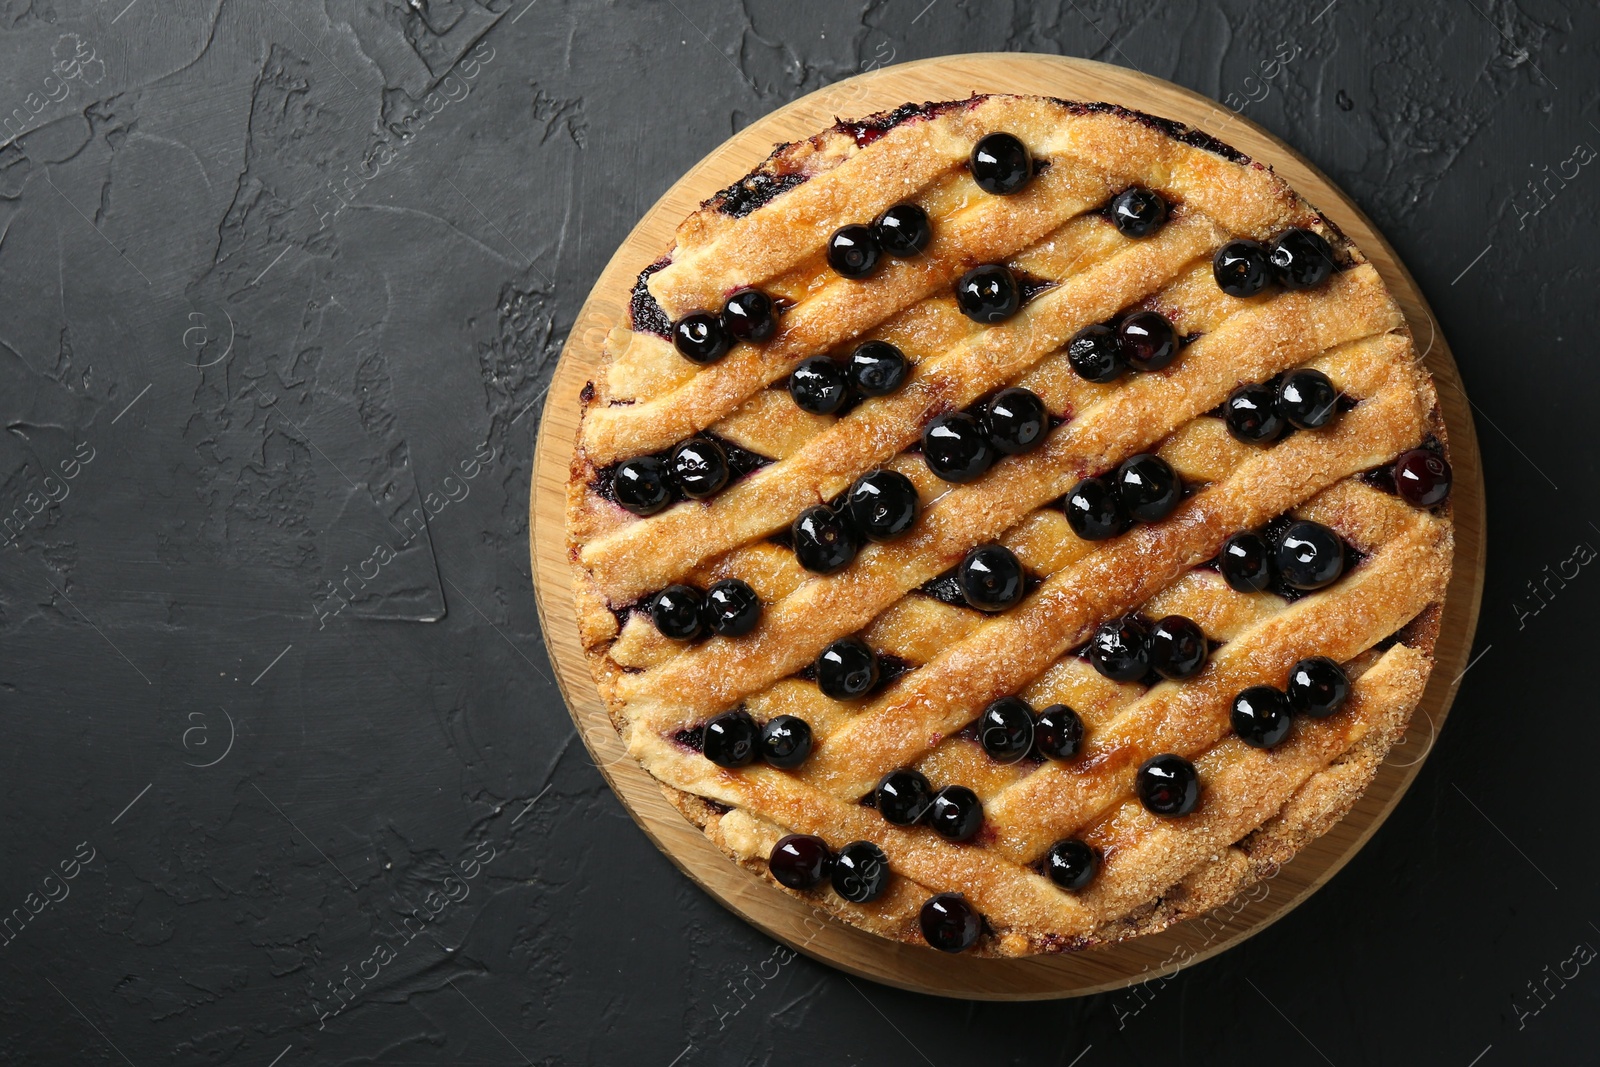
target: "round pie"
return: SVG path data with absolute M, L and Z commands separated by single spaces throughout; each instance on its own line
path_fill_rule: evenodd
M 895 109 L 787 145 L 690 215 L 633 288 L 629 325 L 609 331 L 601 369 L 587 387 L 568 491 L 568 534 L 581 634 L 596 682 L 629 753 L 732 860 L 861 929 L 898 941 L 997 957 L 1082 949 L 1148 933 L 1222 905 L 1332 827 L 1367 787 L 1424 692 L 1453 558 L 1448 451 L 1436 394 L 1395 301 L 1356 247 L 1271 170 L 1195 129 L 1109 105 L 992 95 Z

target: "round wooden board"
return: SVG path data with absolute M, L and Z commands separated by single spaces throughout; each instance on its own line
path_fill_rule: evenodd
M 753 123 L 712 152 L 671 187 L 640 221 L 605 268 L 580 313 L 552 379 L 538 435 L 530 513 L 532 561 L 541 623 L 552 663 L 575 722 L 598 767 L 646 833 L 681 869 L 726 906 L 775 938 L 800 951 L 860 977 L 919 992 L 976 999 L 1043 999 L 1083 995 L 1125 987 L 1199 961 L 1245 939 L 1284 915 L 1335 874 L 1379 827 L 1408 787 L 1442 724 L 1470 652 L 1481 597 L 1485 555 L 1484 489 L 1474 425 L 1453 359 L 1426 303 L 1396 255 L 1356 206 L 1312 165 L 1264 130 L 1189 90 L 1123 68 L 1090 61 L 1036 54 L 992 53 L 937 58 L 873 71 L 814 92 Z M 1114 103 L 1199 127 L 1270 166 L 1360 246 L 1399 301 L 1439 388 L 1455 470 L 1456 557 L 1432 677 L 1403 744 L 1395 748 L 1353 811 L 1277 874 L 1211 915 L 1129 942 L 1082 953 L 1007 960 L 944 955 L 923 947 L 890 942 L 850 927 L 761 881 L 732 862 L 670 804 L 658 783 L 626 755 L 593 683 L 579 640 L 565 530 L 566 484 L 578 428 L 579 392 L 595 372 L 607 329 L 627 322 L 628 295 L 637 273 L 672 246 L 677 224 L 710 195 L 746 174 L 779 143 L 807 138 L 840 117 L 856 118 L 906 103 L 964 98 L 975 92 L 1005 92 Z

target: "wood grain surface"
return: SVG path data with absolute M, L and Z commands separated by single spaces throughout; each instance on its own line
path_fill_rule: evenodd
M 599 769 L 648 836 L 687 874 L 722 903 L 775 939 L 851 974 L 911 990 L 944 996 L 983 999 L 1041 999 L 1084 995 L 1144 982 L 1202 960 L 1256 933 L 1299 904 L 1340 869 L 1384 821 L 1409 786 L 1443 723 L 1468 658 L 1479 609 L 1485 562 L 1485 513 L 1481 463 L 1469 405 L 1445 339 L 1410 275 L 1362 212 L 1318 170 L 1266 131 L 1199 94 L 1123 68 L 1079 59 L 1019 53 L 988 53 L 945 57 L 872 71 L 819 90 L 762 118 L 718 147 L 672 186 L 639 222 L 602 272 L 575 323 L 549 389 L 538 434 L 530 509 L 531 554 L 540 618 L 549 656 L 579 732 Z M 607 329 L 626 322 L 627 298 L 636 274 L 671 246 L 677 224 L 709 195 L 742 176 L 768 155 L 775 143 L 807 138 L 839 118 L 859 117 L 905 103 L 963 98 L 975 92 L 1005 92 L 1109 102 L 1177 120 L 1206 131 L 1273 168 L 1362 248 L 1402 307 L 1438 390 L 1449 434 L 1455 477 L 1456 558 L 1431 680 L 1403 743 L 1391 751 L 1371 787 L 1348 816 L 1269 879 L 1210 915 L 1128 943 L 1082 953 L 1008 960 L 944 955 L 924 947 L 891 942 L 854 929 L 759 880 L 733 863 L 668 803 L 658 783 L 626 755 L 593 683 L 578 637 L 565 531 L 565 492 L 578 425 L 580 388 L 594 375 Z

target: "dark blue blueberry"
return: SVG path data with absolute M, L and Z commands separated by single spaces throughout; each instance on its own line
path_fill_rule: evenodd
M 769 339 L 776 330 L 777 318 L 772 300 L 764 293 L 753 288 L 744 288 L 730 295 L 725 303 L 721 317 L 721 324 L 731 336 L 740 340 L 759 343 Z
M 860 638 L 846 637 L 830 643 L 816 659 L 815 668 L 817 684 L 823 694 L 836 700 L 851 700 L 864 695 L 875 686 L 879 678 L 879 666 L 876 654 Z
M 970 157 L 970 170 L 975 181 L 985 192 L 995 195 L 1009 195 L 1022 189 L 1033 176 L 1033 162 L 1029 150 L 1021 140 L 1009 133 L 997 132 L 985 136 L 976 143 Z
M 1292 724 L 1292 719 L 1283 693 L 1270 686 L 1261 685 L 1247 688 L 1236 695 L 1231 712 L 1231 726 L 1240 740 L 1253 747 L 1267 749 L 1275 747 L 1287 736 Z
M 1247 531 L 1232 534 L 1224 541 L 1218 559 L 1219 570 L 1227 584 L 1236 591 L 1243 593 L 1259 592 L 1267 588 L 1272 582 L 1271 558 L 1267 542 L 1260 535 Z
M 904 475 L 892 470 L 881 469 L 864 474 L 852 485 L 846 497 L 844 510 L 854 528 L 871 541 L 887 542 L 905 533 L 915 522 L 920 507 L 915 485 Z
M 716 582 L 707 590 L 703 614 L 707 627 L 715 634 L 726 637 L 737 637 L 749 633 L 759 621 L 763 606 L 759 596 L 747 583 L 739 579 L 731 578 Z
M 813 414 L 826 415 L 838 411 L 850 397 L 849 384 L 844 370 L 837 362 L 826 356 L 815 356 L 802 361 L 791 373 L 787 382 L 790 395 L 801 409 Z
M 990 612 L 1003 611 L 1015 605 L 1022 598 L 1024 590 L 1024 574 L 1021 564 L 1010 550 L 997 543 L 975 547 L 967 552 L 959 568 L 958 579 L 963 595 L 969 605 L 979 610 Z
M 1340 578 L 1344 567 L 1344 545 L 1339 535 L 1324 525 L 1308 521 L 1298 521 L 1288 528 L 1278 545 L 1275 554 L 1277 570 L 1284 583 L 1292 588 L 1307 591 L 1323 588 Z
M 1315 718 L 1324 718 L 1339 711 L 1349 696 L 1351 684 L 1345 671 L 1334 661 L 1325 657 L 1312 657 L 1298 661 L 1290 671 L 1286 694 L 1288 705 L 1293 711 Z
M 1406 451 L 1394 463 L 1393 478 L 1397 494 L 1408 503 L 1417 508 L 1431 508 L 1443 502 L 1450 494 L 1452 483 L 1451 465 L 1441 456 L 1425 447 Z
M 1034 737 L 1036 749 L 1041 756 L 1058 759 L 1072 759 L 1080 752 L 1084 734 L 1084 727 L 1080 716 L 1070 707 L 1059 703 L 1048 706 L 1039 713 L 1035 724 Z
M 970 269 L 957 282 L 955 292 L 959 309 L 969 319 L 987 325 L 1003 322 L 1015 314 L 1021 306 L 1021 290 L 1016 278 L 1010 269 L 1002 264 L 985 264 Z
M 1183 485 L 1181 479 L 1168 463 L 1155 454 L 1140 454 L 1125 460 L 1118 468 L 1113 476 L 1113 486 L 1130 516 L 1141 521 L 1154 522 L 1165 518 L 1183 500 Z
M 1142 765 L 1136 774 L 1136 791 L 1144 807 L 1154 814 L 1165 816 L 1180 816 L 1190 814 L 1199 803 L 1200 787 L 1197 772 L 1189 761 L 1175 754 L 1163 754 L 1151 758 Z
M 770 765 L 782 769 L 793 769 L 799 767 L 811 752 L 813 743 L 812 731 L 807 721 L 792 715 L 780 715 L 768 721 L 762 729 L 760 744 L 762 758 Z
M 969 903 L 959 893 L 943 893 L 930 898 L 922 907 L 919 918 L 921 930 L 926 941 L 933 948 L 950 953 L 962 952 L 976 943 L 982 931 L 982 920 Z
M 880 248 L 871 228 L 857 223 L 840 228 L 831 235 L 827 247 L 827 260 L 831 268 L 841 276 L 852 279 L 864 278 L 873 272 L 880 258 Z
M 991 759 L 997 762 L 1007 764 L 1020 760 L 1028 754 L 1034 744 L 1035 726 L 1033 711 L 1027 702 L 1016 696 L 1007 696 L 990 703 L 978 720 L 977 727 L 980 742 Z
M 1292 372 L 1284 377 L 1279 387 L 1276 402 L 1277 412 L 1292 425 L 1303 430 L 1317 429 L 1327 424 L 1336 415 L 1339 392 L 1325 373 L 1311 368 L 1304 368 Z
M 1287 424 L 1278 409 L 1276 392 L 1268 385 L 1253 383 L 1238 387 L 1228 398 L 1224 405 L 1224 422 L 1231 435 L 1241 442 L 1252 444 L 1271 443 L 1283 434 Z
M 931 241 L 932 233 L 929 217 L 921 207 L 910 203 L 902 203 L 890 207 L 873 222 L 873 232 L 882 250 L 897 258 L 907 258 L 922 253 Z
M 732 338 L 723 326 L 718 316 L 707 312 L 694 312 L 678 321 L 673 328 L 673 339 L 675 347 L 681 355 L 695 363 L 704 365 L 717 362 L 728 352 L 732 344 Z
M 1273 278 L 1273 270 L 1267 249 L 1258 242 L 1247 240 L 1236 240 L 1222 246 L 1215 254 L 1213 260 L 1213 274 L 1218 287 L 1227 295 L 1242 298 L 1252 296 L 1262 291 Z
M 1132 521 L 1124 504 L 1109 482 L 1102 478 L 1088 478 L 1079 482 L 1068 494 L 1064 502 L 1065 515 L 1075 534 L 1082 539 L 1092 541 L 1104 540 L 1124 533 Z
M 666 464 L 656 456 L 641 456 L 623 462 L 616 468 L 613 480 L 613 493 L 619 504 L 628 511 L 641 516 L 647 516 L 660 511 L 670 503 L 672 497 Z
M 983 806 L 977 794 L 965 786 L 949 785 L 939 790 L 935 795 L 927 819 L 928 824 L 939 834 L 949 840 L 959 842 L 968 840 L 978 833 L 983 823 Z
M 814 505 L 801 513 L 792 524 L 791 536 L 797 560 L 803 568 L 814 573 L 830 574 L 842 569 L 852 561 L 858 549 L 857 534 L 844 517 L 824 505 Z
M 1065 890 L 1077 891 L 1089 886 L 1100 866 L 1099 854 L 1090 846 L 1078 839 L 1065 839 L 1052 845 L 1045 857 L 1045 871 L 1054 884 Z
M 895 346 L 882 340 L 872 340 L 859 345 L 850 356 L 848 378 L 856 393 L 863 397 L 877 397 L 887 395 L 900 387 L 907 375 L 909 364 L 902 352 Z
M 1069 362 L 1077 374 L 1085 380 L 1097 383 L 1108 383 L 1118 378 L 1126 370 L 1116 332 L 1112 327 L 1101 324 L 1094 324 L 1081 329 L 1070 341 L 1067 348 Z
M 874 796 L 877 809 L 885 820 L 895 825 L 910 826 L 922 820 L 932 807 L 934 792 L 925 776 L 913 769 L 899 769 L 885 774 L 876 787 Z
M 726 453 L 717 442 L 704 438 L 693 438 L 677 446 L 672 453 L 668 463 L 669 474 L 673 482 L 686 497 L 697 500 L 708 498 L 722 489 L 729 479 L 729 468 Z
M 1118 345 L 1123 362 L 1137 371 L 1146 372 L 1161 370 L 1172 363 L 1178 355 L 1181 345 L 1180 339 L 1173 325 L 1165 316 L 1153 311 L 1142 311 L 1126 316 L 1117 326 Z
M 1276 277 L 1285 288 L 1293 290 L 1310 289 L 1323 283 L 1331 274 L 1334 266 L 1332 248 L 1323 237 L 1311 230 L 1296 227 L 1287 230 L 1274 240 L 1269 255 Z
M 987 427 L 991 444 L 1001 452 L 1010 455 L 1022 454 L 1033 450 L 1042 444 L 1049 427 L 1048 413 L 1042 400 L 1027 388 L 1013 387 L 1000 391 L 987 405 L 983 421 Z
M 1133 238 L 1141 238 L 1156 232 L 1166 221 L 1168 210 L 1165 200 L 1158 194 L 1151 190 L 1139 187 L 1131 187 L 1118 194 L 1111 202 L 1110 214 L 1113 222 L 1123 235 Z
M 890 872 L 886 855 L 875 843 L 863 840 L 849 843 L 842 847 L 835 856 L 831 879 L 835 892 L 844 899 L 856 903 L 867 903 L 878 898 L 887 889 L 890 879 Z
M 653 623 L 662 635 L 675 640 L 690 640 L 700 635 L 702 631 L 703 597 L 698 590 L 688 585 L 673 584 L 660 591 L 650 602 L 649 613 Z
M 802 891 L 812 889 L 829 876 L 833 863 L 833 857 L 825 841 L 818 836 L 791 834 L 778 839 L 769 856 L 769 870 L 779 883 L 791 889 Z
M 1209 651 L 1209 643 L 1202 629 L 1192 619 L 1179 615 L 1169 615 L 1158 621 L 1150 630 L 1149 661 L 1152 668 L 1168 680 L 1184 680 L 1198 673 L 1206 664 Z
M 922 436 L 922 446 L 925 461 L 931 472 L 943 480 L 958 483 L 972 481 L 986 472 L 995 459 L 995 451 L 981 422 L 970 414 L 957 411 L 940 416 L 929 423 Z
M 749 714 L 742 710 L 735 710 L 716 717 L 705 725 L 702 736 L 702 752 L 712 762 L 725 768 L 738 768 L 748 764 L 756 757 L 759 734 L 759 729 Z
M 1129 615 L 1100 625 L 1088 646 L 1088 657 L 1091 664 L 1102 675 L 1116 682 L 1133 682 L 1143 678 L 1150 668 L 1150 630 L 1137 616 Z

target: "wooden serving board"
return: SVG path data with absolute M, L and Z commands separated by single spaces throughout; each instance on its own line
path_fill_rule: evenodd
M 718 147 L 672 186 L 639 222 L 603 271 L 579 315 L 554 375 L 539 428 L 530 509 L 531 552 L 541 625 L 562 692 L 593 760 L 644 831 L 680 868 L 720 902 L 774 938 L 851 974 L 918 992 L 977 999 L 1039 999 L 1086 995 L 1147 981 L 1204 959 L 1254 934 L 1294 908 L 1342 867 L 1382 823 L 1409 786 L 1445 717 L 1468 659 L 1479 610 L 1485 559 L 1484 488 L 1474 425 L 1454 361 L 1426 303 L 1403 265 L 1360 210 L 1311 164 L 1261 128 L 1194 92 L 1123 68 L 1084 60 L 1036 54 L 986 53 L 932 59 L 864 73 L 810 94 L 762 118 Z M 734 864 L 668 803 L 658 783 L 626 755 L 593 683 L 579 640 L 565 532 L 565 487 L 578 429 L 580 389 L 594 376 L 608 328 L 627 323 L 628 296 L 637 273 L 671 247 L 678 223 L 712 193 L 743 176 L 768 155 L 775 143 L 807 138 L 839 118 L 857 118 L 909 102 L 961 99 L 975 92 L 1003 92 L 1115 103 L 1199 127 L 1274 169 L 1363 249 L 1401 305 L 1437 386 L 1448 429 L 1455 479 L 1456 558 L 1430 683 L 1403 745 L 1394 749 L 1354 811 L 1277 874 L 1210 915 L 1121 945 L 1086 952 L 1010 960 L 945 955 L 925 947 L 890 942 L 850 927 L 767 884 Z

